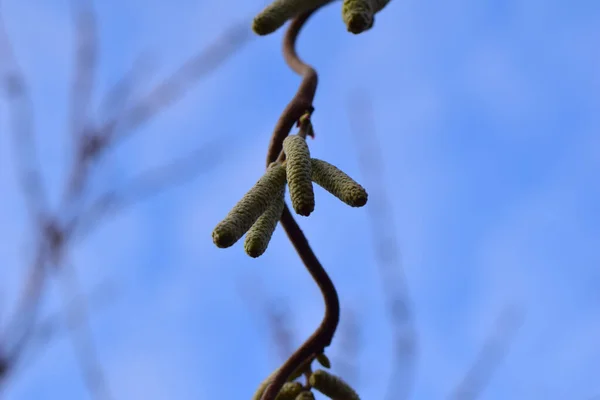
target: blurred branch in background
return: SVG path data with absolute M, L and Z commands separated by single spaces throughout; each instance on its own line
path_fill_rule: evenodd
M 467 371 L 466 375 L 456 388 L 449 398 L 453 400 L 474 400 L 481 394 L 489 382 L 494 371 L 503 360 L 507 353 L 509 345 L 513 340 L 516 333 L 523 323 L 524 319 L 524 311 L 520 308 L 516 306 L 506 306 L 500 314 L 490 336 L 486 341 L 470 369 Z
M 375 255 L 389 318 L 392 326 L 393 346 L 393 357 L 392 372 L 386 394 L 387 400 L 400 400 L 409 398 L 414 384 L 416 371 L 417 339 L 413 312 L 408 293 L 404 269 L 395 226 L 392 206 L 385 186 L 383 157 L 377 136 L 372 104 L 367 94 L 361 90 L 350 94 L 348 105 L 351 131 L 359 153 L 359 163 L 365 184 L 369 191 L 369 203 L 367 207 L 371 229 L 371 235 L 375 249 Z
M 266 318 L 266 323 L 270 336 L 269 342 L 278 360 L 277 363 L 284 361 L 292 354 L 296 346 L 294 323 L 288 301 L 283 298 L 276 299 L 267 295 L 262 282 L 258 276 L 253 276 L 238 280 L 238 291 L 241 297 L 244 301 L 252 310 L 265 316 Z
M 94 79 L 98 64 L 98 31 L 96 18 L 91 0 L 71 0 L 76 41 L 73 79 L 71 83 L 69 127 L 74 146 L 71 166 L 65 180 L 64 196 L 54 211 L 46 198 L 36 146 L 33 105 L 26 78 L 18 65 L 0 13 L 0 77 L 6 98 L 15 151 L 18 176 L 36 236 L 31 263 L 24 274 L 26 280 L 15 307 L 4 326 L 0 326 L 0 393 L 7 384 L 7 378 L 23 362 L 24 354 L 53 337 L 47 327 L 40 330 L 39 309 L 48 283 L 47 272 L 58 271 L 62 274 L 65 297 L 75 296 L 78 308 L 68 313 L 69 327 L 76 323 L 87 327 L 83 332 L 71 330 L 75 347 L 90 393 L 98 398 L 110 398 L 108 387 L 95 354 L 87 321 L 87 302 L 80 294 L 74 268 L 67 267 L 65 256 L 74 240 L 111 211 L 121 210 L 170 185 L 191 178 L 215 164 L 219 154 L 211 144 L 167 165 L 142 174 L 125 190 L 112 190 L 91 201 L 92 206 L 87 210 L 82 209 L 91 177 L 91 165 L 116 144 L 116 139 L 124 136 L 177 102 L 203 77 L 214 71 L 246 44 L 252 36 L 247 21 L 233 25 L 207 49 L 190 58 L 168 78 L 133 102 L 133 90 L 139 80 L 141 66 L 148 66 L 147 59 L 141 59 L 125 77 L 109 90 L 98 112 L 89 109 L 94 92 Z M 93 121 L 90 114 L 99 114 L 105 118 L 98 122 Z

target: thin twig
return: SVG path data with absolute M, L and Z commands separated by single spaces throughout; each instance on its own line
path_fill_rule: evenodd
M 71 108 L 70 112 L 71 122 L 71 132 L 73 136 L 73 141 L 76 146 L 79 145 L 80 137 L 84 132 L 86 124 L 88 120 L 90 103 L 93 90 L 94 76 L 96 70 L 98 53 L 98 31 L 96 17 L 91 0 L 70 0 L 74 21 L 76 45 L 73 79 L 71 89 Z
M 300 366 L 310 358 L 322 353 L 324 349 L 330 345 L 338 324 L 340 310 L 338 294 L 333 283 L 312 250 L 305 236 L 286 205 L 280 221 L 282 226 L 304 264 L 321 291 L 325 304 L 325 315 L 319 327 L 286 361 L 274 374 L 260 400 L 274 400 L 288 377 Z M 299 88 L 292 100 L 284 110 L 276 126 L 272 136 L 267 154 L 267 166 L 280 156 L 283 141 L 293 127 L 299 120 L 302 115 L 312 113 L 314 109 L 313 102 L 318 81 L 317 73 L 311 66 L 305 63 L 299 58 L 295 49 L 296 40 L 301 29 L 315 10 L 311 10 L 294 19 L 288 29 L 284 38 L 283 52 L 285 60 L 289 67 L 303 78 Z
M 475 400 L 483 391 L 490 380 L 493 373 L 508 352 L 508 348 L 512 341 L 517 331 L 523 323 L 524 317 L 523 309 L 513 306 L 507 306 L 503 310 L 497 320 L 491 335 L 486 341 L 471 367 L 449 398 L 453 400 Z
M 69 329 L 77 359 L 83 374 L 84 381 L 92 394 L 99 399 L 112 399 L 105 374 L 98 357 L 97 352 L 92 339 L 91 329 L 88 318 L 88 308 L 87 299 L 79 293 L 79 286 L 74 266 L 67 260 L 63 260 L 61 279 L 63 285 L 64 307 L 67 311 L 67 325 Z M 74 307 L 70 305 L 72 299 L 76 299 Z
M 13 137 L 16 159 L 18 176 L 30 216 L 35 223 L 40 224 L 48 208 L 47 194 L 44 188 L 35 138 L 34 113 L 32 100 L 22 70 L 15 57 L 14 52 L 7 33 L 1 11 L 0 12 L 0 60 L 7 64 L 3 67 L 2 88 L 6 93 L 9 109 L 9 122 Z
M 122 190 L 111 190 L 102 194 L 95 199 L 92 204 L 72 219 L 68 224 L 68 229 L 76 230 L 76 235 L 79 241 L 88 235 L 102 217 L 122 212 L 129 207 L 142 201 L 167 189 L 187 182 L 198 177 L 199 173 L 217 165 L 223 159 L 222 155 L 227 138 L 221 138 L 216 141 L 207 144 L 167 164 L 142 172 L 125 184 Z
M 20 362 L 25 352 L 34 341 L 39 310 L 47 281 L 46 266 L 61 266 L 62 256 L 72 241 L 77 225 L 66 226 L 61 222 L 77 204 L 81 204 L 90 176 L 89 165 L 114 144 L 113 139 L 115 127 L 131 129 L 155 116 L 167 106 L 180 99 L 192 83 L 215 69 L 246 43 L 249 36 L 237 25 L 208 50 L 193 58 L 168 79 L 135 104 L 104 124 L 112 129 L 94 130 L 85 109 L 86 114 L 82 121 L 72 122 L 73 126 L 80 126 L 81 136 L 67 181 L 67 188 L 57 211 L 52 213 L 47 208 L 35 151 L 33 120 L 33 107 L 26 88 L 25 79 L 14 59 L 9 41 L 0 19 L 0 60 L 8 60 L 9 69 L 3 71 L 2 81 L 6 87 L 13 117 L 12 122 L 17 149 L 19 172 L 29 209 L 35 221 L 34 230 L 38 240 L 31 265 L 26 272 L 26 282 L 17 300 L 17 305 L 0 335 L 1 350 L 5 353 L 0 355 L 0 389 L 8 376 Z M 79 90 L 73 89 L 73 96 L 79 96 L 85 104 L 93 75 L 89 69 L 91 60 L 85 54 L 86 39 L 80 42 L 78 78 L 73 81 Z M 80 22 L 92 16 L 79 14 Z M 76 217 L 80 214 L 76 211 L 70 214 Z M 116 122 L 124 122 L 122 127 Z M 80 29 L 89 29 L 80 25 Z M 93 12 L 88 7 L 86 12 Z

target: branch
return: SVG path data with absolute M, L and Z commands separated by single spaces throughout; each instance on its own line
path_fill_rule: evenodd
M 47 197 L 44 188 L 35 139 L 34 116 L 32 101 L 23 72 L 17 62 L 0 12 L 0 60 L 4 60 L 8 65 L 2 75 L 2 86 L 7 98 L 9 110 L 9 122 L 12 133 L 16 159 L 18 176 L 30 216 L 36 223 L 41 223 L 48 206 Z
M 325 304 L 325 315 L 319 327 L 295 353 L 275 372 L 260 400 L 274 400 L 288 377 L 308 359 L 321 353 L 331 342 L 339 321 L 340 306 L 337 292 L 334 285 L 312 250 L 305 236 L 286 205 L 280 220 L 282 226 L 304 264 L 321 291 Z M 271 139 L 267 155 L 267 166 L 272 162 L 283 157 L 282 144 L 292 128 L 299 120 L 302 115 L 314 112 L 313 102 L 318 81 L 317 73 L 311 66 L 305 63 L 298 57 L 295 47 L 297 37 L 301 29 L 315 10 L 311 10 L 294 19 L 287 30 L 283 43 L 283 52 L 285 60 L 289 67 L 303 78 L 298 91 L 283 112 L 277 123 Z
M 77 280 L 75 268 L 67 261 L 63 262 L 62 277 L 64 300 L 64 306 L 67 311 L 67 325 L 70 331 L 71 336 L 76 356 L 83 374 L 84 381 L 89 391 L 99 399 L 112 399 L 105 374 L 102 368 L 94 345 L 92 339 L 91 329 L 88 317 L 88 305 L 86 299 L 79 292 L 79 284 Z M 75 307 L 69 307 L 69 303 L 71 299 L 75 299 Z M 78 323 L 80 329 L 74 329 Z M 69 298 L 66 294 L 70 294 Z
M 188 60 L 169 77 L 152 89 L 136 103 L 87 134 L 80 146 L 78 157 L 65 194 L 65 203 L 68 208 L 71 204 L 67 199 L 72 199 L 75 193 L 80 193 L 85 185 L 86 177 L 89 172 L 89 166 L 103 154 L 111 146 L 116 144 L 117 139 L 122 139 L 139 127 L 179 100 L 190 90 L 190 86 L 209 73 L 214 71 L 245 45 L 251 37 L 249 30 L 245 24 L 238 23 L 226 30 L 209 48 Z
M 96 198 L 89 207 L 73 218 L 68 224 L 68 231 L 75 230 L 79 240 L 88 235 L 102 217 L 124 211 L 125 209 L 165 190 L 170 187 L 185 183 L 197 177 L 199 173 L 213 167 L 222 160 L 220 156 L 223 152 L 227 138 L 221 138 L 167 164 L 146 171 L 131 179 L 127 184 L 123 185 L 124 189 L 108 191 Z
M 83 133 L 88 119 L 89 109 L 93 88 L 94 74 L 97 66 L 98 38 L 98 32 L 96 17 L 91 0 L 69 0 L 73 13 L 75 31 L 76 45 L 73 80 L 71 88 L 71 129 L 75 145 L 79 143 L 80 137 Z
M 82 202 L 90 176 L 89 166 L 112 145 L 115 129 L 132 129 L 155 116 L 167 106 L 172 104 L 186 93 L 190 84 L 217 68 L 247 41 L 249 35 L 238 25 L 231 29 L 212 47 L 186 62 L 178 71 L 135 104 L 105 124 L 103 130 L 95 130 L 88 120 L 87 105 L 91 91 L 93 59 L 87 46 L 94 46 L 94 27 L 85 26 L 89 19 L 91 10 L 81 7 L 76 15 L 79 30 L 91 29 L 85 38 L 79 38 L 78 59 L 72 91 L 72 114 L 85 113 L 85 115 L 73 115 L 73 130 L 80 130 L 81 135 L 68 178 L 65 194 L 56 212 L 47 209 L 34 143 L 33 108 L 22 73 L 14 59 L 9 41 L 0 19 L 0 60 L 8 60 L 10 68 L 0 77 L 8 95 L 19 165 L 18 170 L 30 213 L 36 219 L 34 229 L 37 241 L 33 254 L 33 260 L 26 273 L 26 282 L 7 324 L 0 333 L 1 350 L 0 359 L 0 389 L 9 375 L 19 363 L 35 336 L 39 310 L 47 281 L 46 266 L 52 266 L 57 269 L 78 225 L 65 226 L 61 221 L 66 220 L 65 215 L 71 215 L 77 220 L 81 215 L 75 206 Z M 175 170 L 181 172 L 183 162 L 175 163 Z M 148 187 L 157 188 L 148 183 Z
M 512 341 L 516 332 L 523 322 L 524 317 L 523 310 L 514 306 L 506 306 L 496 321 L 496 325 L 468 372 L 449 398 L 455 400 L 474 400 L 480 395 L 489 381 L 495 369 L 501 362 L 508 351 L 508 346 Z

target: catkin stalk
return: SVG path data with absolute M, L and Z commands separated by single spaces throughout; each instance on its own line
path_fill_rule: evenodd
M 374 23 L 375 14 L 383 9 L 388 4 L 390 0 L 344 0 L 342 7 L 342 17 L 347 27 L 347 30 L 352 33 L 358 34 L 370 29 Z
M 309 149 L 305 139 L 297 135 L 289 135 L 283 142 L 283 147 L 286 157 L 286 173 L 292 205 L 297 214 L 304 216 L 309 216 L 314 210 L 315 205 L 314 194 L 312 183 L 311 161 Z
M 312 158 L 311 162 L 312 180 L 345 203 L 353 207 L 361 207 L 365 205 L 368 199 L 368 195 L 365 189 L 346 174 L 333 165 L 321 160 Z
M 266 250 L 277 224 L 281 217 L 285 203 L 285 186 L 281 186 L 280 192 L 265 211 L 252 226 L 246 235 L 244 247 L 247 254 L 250 256 L 255 258 L 261 256 Z
M 340 378 L 331 374 L 324 370 L 319 369 L 312 373 L 309 379 L 309 382 L 312 387 L 333 400 L 360 400 L 358 394 L 345 382 Z
M 266 35 L 274 32 L 286 23 L 286 21 L 305 12 L 330 2 L 331 0 L 275 0 L 270 4 L 260 13 L 254 18 L 252 28 L 255 33 L 259 35 Z
M 212 233 L 213 241 L 219 248 L 226 248 L 231 246 L 238 241 L 267 209 L 274 199 L 276 199 L 285 183 L 286 177 L 286 170 L 284 166 L 280 164 L 273 164 L 258 181 L 234 207 L 224 219 L 215 228 Z

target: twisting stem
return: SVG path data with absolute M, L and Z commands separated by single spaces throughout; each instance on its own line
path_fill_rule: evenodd
M 312 10 L 301 15 L 293 20 L 285 35 L 283 43 L 283 53 L 285 61 L 292 70 L 303 77 L 303 79 L 295 95 L 283 111 L 276 125 L 272 135 L 267 156 L 267 166 L 272 162 L 276 160 L 282 149 L 282 145 L 283 141 L 300 117 L 307 112 L 311 113 L 313 109 L 312 103 L 315 95 L 318 81 L 318 77 L 316 71 L 309 65 L 303 62 L 298 56 L 295 49 L 296 40 L 299 33 L 304 24 L 315 10 Z
M 283 212 L 280 222 L 292 244 L 296 250 L 309 273 L 320 288 L 325 304 L 325 315 L 320 325 L 301 347 L 295 351 L 275 373 L 260 400 L 274 400 L 288 377 L 308 359 L 321 353 L 331 342 L 339 323 L 340 308 L 338 296 L 335 286 L 312 250 L 305 236 L 286 205 Z M 299 16 L 293 20 L 284 38 L 283 47 L 284 58 L 289 67 L 304 78 L 295 96 L 283 112 L 276 126 L 270 142 L 267 158 L 267 166 L 281 155 L 282 143 L 296 122 L 306 113 L 310 113 L 314 110 L 312 105 L 316 90 L 318 79 L 316 71 L 298 57 L 295 48 L 296 39 L 302 27 L 315 10 L 311 10 Z

